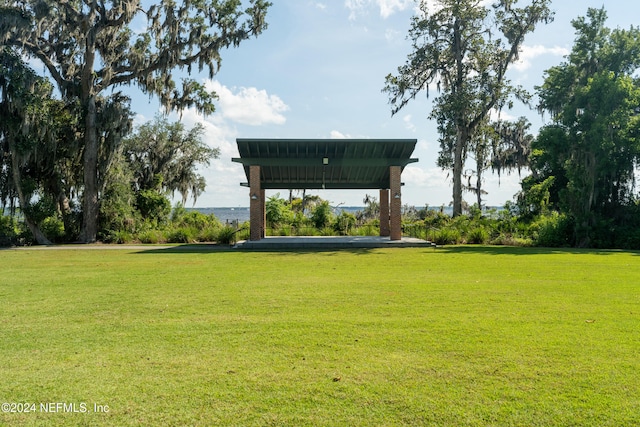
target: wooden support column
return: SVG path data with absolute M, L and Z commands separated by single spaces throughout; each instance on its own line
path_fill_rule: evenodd
M 261 189 L 260 195 L 261 205 L 261 213 L 262 217 L 261 230 L 261 238 L 265 238 L 266 236 L 266 193 L 264 189 Z
M 264 232 L 264 215 L 263 211 L 264 201 L 264 193 L 261 187 L 260 166 L 250 165 L 250 177 L 249 181 L 250 191 L 250 240 L 253 241 L 261 240 Z
M 380 237 L 386 237 L 390 236 L 390 222 L 389 199 L 389 189 L 380 189 L 380 201 L 379 205 L 380 211 Z
M 401 198 L 401 166 L 390 166 L 390 240 L 402 240 L 401 217 L 401 209 L 402 205 Z

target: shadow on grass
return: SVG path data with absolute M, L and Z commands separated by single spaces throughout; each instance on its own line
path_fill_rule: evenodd
M 350 247 L 325 247 L 293 248 L 268 248 L 238 249 L 229 245 L 207 244 L 186 244 L 167 247 L 152 247 L 140 249 L 136 254 L 202 254 L 226 252 L 249 253 L 260 253 L 278 255 L 294 255 L 317 254 L 338 255 L 342 253 L 349 253 L 360 255 L 385 254 L 378 249 L 390 249 L 405 250 L 409 249 L 418 250 L 434 253 L 467 253 L 472 254 L 525 256 L 529 255 L 572 254 L 610 255 L 622 253 L 628 253 L 632 255 L 640 256 L 640 251 L 608 249 L 549 248 L 541 247 L 488 246 L 474 245 L 442 246 L 437 248 L 399 248 L 385 247 L 381 248 L 375 247 L 366 248 Z
M 186 254 L 202 254 L 226 252 L 247 253 L 259 253 L 277 255 L 300 255 L 321 253 L 331 255 L 338 255 L 341 253 L 351 253 L 361 255 L 372 254 L 376 248 L 341 248 L 337 247 L 315 248 L 280 248 L 238 249 L 228 245 L 204 244 L 187 244 L 169 247 L 145 248 L 140 250 L 135 254 Z
M 337 256 L 346 253 L 358 255 L 377 255 L 375 254 L 383 255 L 383 253 L 375 251 L 381 248 L 374 248 L 336 247 L 332 248 L 328 247 L 324 248 L 319 247 L 315 248 L 294 248 L 272 249 L 260 249 L 242 250 L 239 252 L 256 253 L 268 253 L 272 255 L 297 255 L 320 254 L 328 256 Z
M 599 249 L 558 248 L 475 245 L 440 246 L 436 248 L 421 248 L 393 247 L 389 246 L 379 247 L 332 247 L 268 248 L 238 249 L 228 245 L 201 243 L 203 244 L 183 244 L 167 246 L 141 245 L 62 245 L 15 247 L 0 247 L 0 251 L 11 250 L 46 250 L 67 249 L 84 250 L 99 249 L 104 250 L 109 249 L 134 250 L 136 254 L 207 254 L 227 252 L 246 253 L 267 253 L 277 255 L 294 255 L 319 254 L 338 255 L 342 253 L 350 253 L 360 255 L 385 255 L 385 250 L 389 249 L 400 250 L 413 250 L 431 253 L 461 253 L 495 255 L 508 255 L 519 256 L 528 255 L 571 254 L 611 255 L 625 253 L 636 256 L 640 256 L 640 250 Z
M 460 253 L 468 253 L 494 255 L 515 255 L 513 256 L 552 254 L 580 254 L 603 255 L 610 255 L 622 253 L 627 253 L 638 256 L 640 255 L 640 251 L 609 249 L 590 249 L 568 248 L 527 247 L 501 246 L 488 246 L 466 245 L 448 246 L 438 247 L 437 252 Z
M 202 244 L 184 244 L 172 246 L 162 246 L 156 247 L 150 246 L 147 248 L 141 248 L 135 254 L 201 254 L 210 253 L 231 252 L 236 250 L 231 245 L 206 244 Z

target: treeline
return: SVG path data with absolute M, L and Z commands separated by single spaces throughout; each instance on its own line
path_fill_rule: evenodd
M 609 29 L 605 9 L 592 9 L 572 22 L 576 36 L 572 51 L 561 64 L 546 70 L 535 97 L 505 80 L 506 67 L 515 61 L 524 37 L 536 25 L 553 19 L 548 0 L 534 0 L 525 8 L 515 8 L 515 2 L 501 2 L 491 9 L 470 0 L 467 7 L 453 7 L 468 0 L 443 0 L 440 12 L 415 17 L 410 34 L 417 43 L 425 43 L 395 75 L 388 75 L 386 91 L 396 112 L 430 83 L 442 90 L 430 117 L 438 123 L 441 147 L 438 165 L 453 172 L 453 218 L 427 209 L 405 212 L 404 230 L 441 243 L 491 243 L 640 249 L 640 206 L 635 182 L 640 153 L 640 28 Z M 225 11 L 236 18 L 244 16 L 248 21 L 183 22 L 185 27 L 163 26 L 159 13 L 177 21 L 186 17 L 168 1 L 166 8 L 150 8 L 145 15 L 153 18 L 152 38 L 141 36 L 134 41 L 127 25 L 138 11 L 78 10 L 67 3 L 19 1 L 0 4 L 0 131 L 0 245 L 71 242 L 106 242 L 231 241 L 244 233 L 247 227 L 228 228 L 213 217 L 171 208 L 169 195 L 181 194 L 183 202 L 197 198 L 205 190 L 204 178 L 196 173 L 197 165 L 206 165 L 220 153 L 202 142 L 202 126 L 189 129 L 160 117 L 135 129 L 129 99 L 120 92 L 104 90 L 135 82 L 170 110 L 193 106 L 203 112 L 212 113 L 215 95 L 189 79 L 180 91 L 171 78 L 171 69 L 200 62 L 216 71 L 217 47 L 235 44 L 265 29 L 264 17 L 269 2 L 257 1 L 255 10 L 242 12 L 237 5 Z M 267 202 L 267 218 L 271 234 L 377 233 L 372 199 L 368 197 L 363 215 L 333 214 L 328 202 L 303 197 L 284 200 L 276 196 Z M 498 173 L 511 170 L 531 171 L 522 181 L 522 190 L 499 213 L 482 210 L 483 176 L 490 169 Z M 513 122 L 492 121 L 490 112 L 509 107 L 515 100 L 528 101 L 550 120 L 535 136 L 530 133 L 531 123 L 524 116 Z M 210 35 L 172 52 L 163 43 L 191 33 L 204 34 L 212 27 L 229 25 L 222 41 Z M 103 61 L 102 68 L 86 74 L 77 63 L 89 51 L 71 49 L 91 42 Z M 93 40 L 74 30 L 85 11 L 104 16 L 95 21 L 96 31 L 106 31 Z M 28 56 L 42 60 L 53 78 L 41 77 L 23 61 Z M 502 22 L 503 41 L 485 37 L 492 31 L 483 27 L 487 22 Z M 476 195 L 476 208 L 463 210 L 462 192 L 467 191 Z M 452 70 L 463 70 L 469 75 L 446 81 Z M 470 32 L 447 35 L 442 31 L 476 29 Z M 457 37 L 469 43 L 447 45 Z M 451 51 L 473 45 L 473 52 Z M 134 62 L 139 67 L 134 71 L 126 67 Z M 209 7 L 202 2 L 188 7 Z M 450 20 L 469 25 L 448 25 Z M 454 62 L 429 62 L 438 58 Z M 491 10 L 496 20 L 488 19 Z
M 440 245 L 463 244 L 484 244 L 521 246 L 572 247 L 579 246 L 576 233 L 576 219 L 565 213 L 549 208 L 548 194 L 537 195 L 539 201 L 532 202 L 532 192 L 526 193 L 522 192 L 515 202 L 507 202 L 502 208 L 481 209 L 478 205 L 464 206 L 462 215 L 454 216 L 445 213 L 443 208 L 402 206 L 402 223 L 403 235 L 424 239 Z M 317 196 L 290 197 L 287 201 L 278 194 L 267 199 L 266 206 L 267 234 L 284 236 L 311 235 L 335 236 L 342 235 L 358 236 L 362 235 L 379 236 L 379 204 L 375 197 L 367 195 L 363 202 L 365 207 L 355 213 L 344 211 Z M 624 208 L 626 212 L 625 221 L 614 222 L 610 219 L 596 224 L 590 231 L 590 246 L 596 248 L 640 249 L 640 205 L 634 204 Z M 531 208 L 535 203 L 536 209 Z
M 523 180 L 518 199 L 519 212 L 525 220 L 556 212 L 569 228 L 568 244 L 581 247 L 625 247 L 640 248 L 638 229 L 640 212 L 635 177 L 640 156 L 640 80 L 635 73 L 640 67 L 640 29 L 633 27 L 627 30 L 606 28 L 606 15 L 605 9 L 589 9 L 587 15 L 572 21 L 577 34 L 574 47 L 563 63 L 546 71 L 543 84 L 537 88 L 540 111 L 549 115 L 553 121 L 541 129 L 537 137 L 532 140 L 528 162 L 532 174 Z
M 15 215 L 14 205 L 20 205 L 20 217 L 38 243 L 48 243 L 50 239 L 40 229 L 55 209 L 68 237 L 86 243 L 95 242 L 111 218 L 102 209 L 110 209 L 109 191 L 118 186 L 108 180 L 117 167 L 122 139 L 131 132 L 130 100 L 119 90 L 124 86 L 134 86 L 150 97 L 156 97 L 166 112 L 192 108 L 203 114 L 213 114 L 216 94 L 190 76 L 194 68 L 213 78 L 221 66 L 221 52 L 261 33 L 267 27 L 266 14 L 271 3 L 264 0 L 252 0 L 249 4 L 234 0 L 181 1 L 165 0 L 144 4 L 137 0 L 106 2 L 62 2 L 51 0 L 0 0 L 0 155 L 0 200 Z M 147 192 L 161 189 L 173 191 L 165 174 L 136 182 L 133 189 L 139 193 L 127 202 L 143 215 L 150 211 L 144 206 L 163 202 Z M 23 58 L 36 61 L 48 75 L 48 79 L 42 78 L 23 62 Z M 176 188 L 184 194 L 189 189 L 196 194 L 203 189 L 199 182 Z M 127 201 L 126 194 L 111 197 Z M 52 97 L 54 86 L 60 98 Z
M 118 147 L 114 148 L 108 166 L 104 167 L 97 238 L 106 243 L 126 243 L 137 241 L 146 243 L 208 241 L 230 241 L 235 236 L 214 217 L 187 211 L 182 207 L 189 198 L 195 200 L 205 189 L 205 178 L 195 170 L 219 156 L 219 150 L 211 148 L 202 140 L 203 126 L 197 125 L 188 131 L 181 122 L 171 123 L 159 115 L 152 121 L 139 126 L 134 132 L 123 138 Z M 3 162 L 0 171 L 0 196 L 2 200 L 2 214 L 0 218 L 0 246 L 61 243 L 78 241 L 82 221 L 81 206 L 77 198 L 82 177 L 78 157 L 62 143 L 44 143 L 24 132 L 19 138 L 5 138 Z M 172 209 L 169 197 L 179 193 L 183 202 Z M 53 135 L 59 139 L 65 135 Z M 40 121 L 43 113 L 40 109 Z
M 478 205 L 482 206 L 482 176 L 489 168 L 498 173 L 514 169 L 531 171 L 531 175 L 523 179 L 514 214 L 523 227 L 542 218 L 557 224 L 557 237 L 552 241 L 579 247 L 640 247 L 635 229 L 638 225 L 638 194 L 635 180 L 640 156 L 640 28 L 611 29 L 606 26 L 607 15 L 604 9 L 588 9 L 587 14 L 572 21 L 576 36 L 573 48 L 562 63 L 545 71 L 542 85 L 536 88 L 536 96 L 510 83 L 506 77 L 506 69 L 521 47 L 525 36 L 538 24 L 553 20 L 548 0 L 534 0 L 522 8 L 516 7 L 516 2 L 499 2 L 490 8 L 468 0 L 442 0 L 440 11 L 429 13 L 425 2 L 421 2 L 425 13 L 413 19 L 409 36 L 414 41 L 414 50 L 396 75 L 389 74 L 384 92 L 389 94 L 394 114 L 431 85 L 439 88 L 430 117 L 438 123 L 441 149 L 438 165 L 450 170 L 453 182 L 453 216 L 462 215 L 462 194 L 465 190 L 475 193 Z M 491 119 L 491 112 L 509 108 L 517 100 L 536 108 L 548 121 L 536 137 L 530 134 L 530 123 L 524 116 L 513 122 Z

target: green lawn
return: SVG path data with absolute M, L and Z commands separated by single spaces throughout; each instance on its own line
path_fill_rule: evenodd
M 0 425 L 175 426 L 282 426 L 386 426 L 409 425 L 458 426 L 640 426 L 640 253 L 485 247 L 457 247 L 448 249 L 391 249 L 326 252 L 265 252 L 148 250 L 0 250 L 0 402 L 4 402 Z

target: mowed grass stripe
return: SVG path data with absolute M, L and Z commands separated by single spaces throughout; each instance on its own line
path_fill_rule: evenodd
M 109 405 L 108 413 L 0 413 L 0 425 L 409 425 L 546 426 L 551 425 L 612 426 L 640 424 L 640 258 L 633 252 L 556 251 L 525 248 L 459 247 L 448 249 L 388 249 L 325 252 L 87 251 L 0 251 L 0 400 L 8 402 L 82 402 Z

